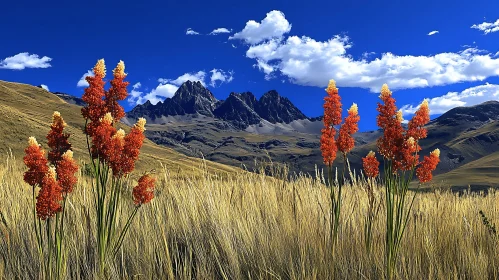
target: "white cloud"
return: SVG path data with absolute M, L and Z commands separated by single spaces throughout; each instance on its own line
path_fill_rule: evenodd
M 232 31 L 232 29 L 228 30 L 230 29 L 224 28 L 216 28 L 218 29 L 214 29 L 211 33 L 210 31 L 209 35 L 216 35 L 224 33 L 231 33 Z
M 445 95 L 429 99 L 430 115 L 442 114 L 453 108 L 463 106 L 471 106 L 492 100 L 499 100 L 499 85 L 486 83 L 486 84 L 473 87 L 464 90 L 460 92 L 449 92 Z M 401 107 L 401 109 L 404 115 L 412 115 L 419 107 L 419 105 L 416 106 L 408 104 Z
M 470 27 L 484 32 L 484 34 L 487 34 L 499 31 L 499 19 L 498 19 L 494 22 L 484 22 L 480 24 L 475 24 Z
M 204 82 L 206 76 L 206 72 L 202 71 L 199 71 L 195 73 L 186 73 L 182 75 L 175 79 L 164 79 L 162 78 L 158 79 L 158 82 L 165 84 L 169 83 L 178 86 L 182 85 L 185 82 L 189 80 L 192 81 L 199 81 L 204 85 L 202 86 L 206 86 Z
M 88 70 L 80 79 L 77 84 L 77 87 L 88 87 L 89 85 L 85 78 L 88 76 L 94 76 L 93 70 Z
M 260 23 L 253 20 L 249 20 L 243 30 L 228 38 L 231 39 L 239 39 L 243 40 L 247 43 L 252 44 L 256 44 L 269 39 L 282 38 L 284 34 L 288 33 L 291 29 L 291 24 L 287 20 L 284 14 L 280 11 L 274 10 L 266 14 L 265 18 Z
M 50 91 L 48 86 L 43 84 L 41 84 L 40 87 L 47 91 Z
M 186 31 L 186 35 L 199 35 L 200 33 L 193 30 L 191 29 L 193 28 L 188 28 Z
M 289 36 L 285 38 L 278 37 L 265 41 L 261 38 L 268 38 L 272 36 L 249 36 L 249 31 L 244 34 L 245 29 L 253 30 L 247 26 L 253 26 L 257 23 L 248 23 L 246 28 L 240 33 L 239 38 L 247 40 L 251 43 L 261 42 L 248 47 L 246 56 L 256 60 L 255 67 L 264 72 L 267 78 L 276 77 L 280 74 L 286 76 L 292 83 L 308 86 L 326 87 L 330 79 L 335 79 L 339 87 L 356 87 L 369 89 L 373 92 L 378 92 L 384 83 L 388 83 L 391 89 L 419 88 L 445 85 L 469 81 L 482 81 L 488 77 L 499 76 L 499 58 L 495 58 L 487 52 L 476 48 L 468 48 L 461 51 L 440 53 L 428 56 L 420 55 L 398 55 L 391 53 L 382 53 L 379 57 L 369 60 L 367 56 L 355 60 L 347 51 L 353 47 L 349 37 L 337 35 L 326 41 L 318 41 L 306 36 Z M 280 25 L 274 25 L 266 24 L 275 30 L 266 29 L 266 34 L 284 34 Z M 288 21 L 283 17 L 281 21 Z
M 132 86 L 133 89 L 129 96 L 128 101 L 131 104 L 135 105 L 142 104 L 148 100 L 154 105 L 161 101 L 163 101 L 167 98 L 171 98 L 183 83 L 189 80 L 193 82 L 198 81 L 204 86 L 206 87 L 206 83 L 207 73 L 204 71 L 197 71 L 199 72 L 186 73 L 174 79 L 168 79 L 162 78 L 158 79 L 159 85 L 148 93 L 138 90 L 142 87 L 141 83 L 137 83 Z M 220 69 L 214 69 L 209 72 L 211 73 L 209 85 L 213 87 L 217 86 L 217 82 L 224 83 L 228 83 L 232 81 L 234 72 L 230 71 L 226 72 Z
M 36 54 L 30 54 L 27 52 L 23 52 L 7 58 L 0 60 L 0 69 L 22 70 L 26 68 L 46 68 L 51 67 L 49 62 L 53 59 L 46 56 L 40 57 Z
M 435 30 L 430 32 L 426 35 L 431 36 L 439 33 L 439 31 Z
M 215 87 L 216 87 L 217 83 L 217 81 L 220 81 L 220 84 L 224 83 L 228 83 L 232 81 L 233 79 L 234 72 L 232 71 L 228 71 L 228 73 L 227 73 L 220 69 L 213 69 L 209 72 L 211 73 L 210 82 L 210 86 Z

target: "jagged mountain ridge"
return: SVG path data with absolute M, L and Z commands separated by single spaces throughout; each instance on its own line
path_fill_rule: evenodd
M 153 105 L 149 101 L 132 109 L 127 115 L 128 118 L 135 119 L 139 117 L 145 116 L 153 121 L 159 118 L 163 117 L 193 114 L 214 118 L 230 122 L 237 128 L 244 129 L 250 125 L 259 123 L 263 120 L 273 123 L 289 123 L 296 120 L 308 119 L 289 99 L 280 95 L 277 91 L 273 90 L 266 93 L 258 100 L 251 92 L 237 93 L 232 92 L 226 100 L 217 100 L 212 93 L 199 82 L 186 81 L 179 88 L 173 97 Z

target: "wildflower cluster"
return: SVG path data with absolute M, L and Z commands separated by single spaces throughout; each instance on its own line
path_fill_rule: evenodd
M 154 180 L 148 174 L 139 179 L 139 183 L 133 190 L 133 195 L 136 206 L 122 230 L 118 238 L 114 234 L 118 231 L 116 226 L 118 205 L 126 177 L 133 171 L 145 138 L 144 134 L 146 120 L 140 117 L 127 135 L 123 129 L 116 128 L 116 123 L 125 116 L 124 111 L 118 101 L 126 99 L 129 82 L 123 81 L 126 77 L 124 64 L 121 60 L 113 71 L 113 78 L 110 82 L 111 86 L 107 92 L 104 88 L 105 67 L 104 60 L 100 59 L 94 67 L 95 76 L 86 78 L 89 84 L 82 98 L 87 104 L 82 110 L 82 115 L 86 121 L 85 132 L 87 136 L 88 150 L 92 163 L 95 186 L 97 213 L 97 238 L 100 270 L 104 272 L 106 258 L 111 254 L 117 253 L 131 222 L 140 206 L 151 201 L 154 196 Z
M 383 130 L 383 136 L 376 141 L 379 152 L 384 157 L 384 176 L 386 211 L 386 236 L 385 240 L 386 252 L 386 274 L 389 279 L 393 278 L 393 273 L 402 237 L 409 218 L 409 214 L 415 195 L 409 201 L 405 199 L 414 174 L 418 177 L 420 183 L 429 182 L 432 178 L 432 173 L 436 168 L 439 162 L 440 151 L 436 148 L 429 156 L 425 156 L 423 162 L 418 161 L 421 148 L 418 141 L 427 137 L 427 131 L 424 126 L 430 121 L 428 101 L 424 100 L 408 124 L 407 131 L 402 126 L 403 119 L 402 112 L 397 110 L 394 97 L 386 84 L 382 86 L 380 97 L 382 103 L 378 103 L 377 125 Z M 379 163 L 372 151 L 363 159 L 364 172 L 370 178 L 376 177 L 379 173 L 378 167 Z
M 66 125 L 59 112 L 54 112 L 51 128 L 47 135 L 48 145 L 50 149 L 47 160 L 45 157 L 45 152 L 34 137 L 30 137 L 28 141 L 28 145 L 25 151 L 24 162 L 28 169 L 24 174 L 24 181 L 33 187 L 33 209 L 34 229 L 37 240 L 42 265 L 44 268 L 45 278 L 50 279 L 53 277 L 60 278 L 62 273 L 63 240 L 64 232 L 64 215 L 67 196 L 71 193 L 77 182 L 76 174 L 79 168 L 74 159 L 70 144 L 68 140 L 70 135 L 63 131 Z M 55 218 L 55 227 L 51 228 L 51 220 Z M 42 232 L 42 223 L 45 223 L 46 230 Z M 38 194 L 35 199 L 36 189 L 39 189 Z M 43 255 L 48 253 L 48 259 Z M 56 258 L 52 261 L 52 255 Z
M 339 224 L 341 208 L 341 189 L 343 184 L 347 161 L 347 154 L 354 148 L 355 142 L 353 136 L 358 130 L 358 123 L 360 119 L 357 105 L 354 103 L 348 111 L 348 115 L 345 119 L 342 125 L 342 106 L 340 97 L 334 80 L 331 79 L 326 89 L 327 95 L 324 99 L 324 115 L 323 119 L 324 127 L 321 131 L 320 146 L 324 162 L 328 168 L 328 179 L 331 189 L 331 201 L 332 205 L 331 212 L 331 237 L 334 243 L 336 240 Z M 336 157 L 338 151 L 342 153 L 344 162 L 343 175 L 340 182 L 337 193 L 332 185 L 332 165 Z M 335 138 L 337 132 L 335 126 L 340 125 L 339 136 Z

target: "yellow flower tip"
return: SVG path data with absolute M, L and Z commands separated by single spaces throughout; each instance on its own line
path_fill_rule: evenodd
M 125 76 L 125 71 L 124 73 L 125 67 L 125 66 L 124 62 L 120 60 L 118 64 L 114 70 L 113 71 L 114 76 L 123 77 Z
M 56 177 L 56 168 L 52 166 L 50 167 L 49 167 L 48 171 L 47 176 L 53 178 L 55 181 Z
M 389 89 L 388 85 L 386 83 L 382 85 L 380 98 L 384 97 L 388 97 L 391 96 L 392 93 L 391 92 Z
M 368 153 L 367 157 L 375 157 L 375 152 L 372 151 L 372 150 Z
M 73 159 L 73 151 L 71 150 L 67 150 L 62 156 L 64 159 L 71 160 Z
M 331 79 L 328 84 L 328 87 L 326 88 L 326 92 L 331 92 L 337 90 L 336 84 L 335 80 Z
M 146 131 L 145 130 L 146 119 L 144 118 L 139 118 L 136 124 L 134 125 L 142 132 Z
M 400 111 L 397 111 L 396 116 L 397 120 L 402 123 L 404 121 L 403 116 L 402 110 L 398 110 Z
M 63 119 L 60 113 L 61 112 L 55 111 L 53 114 L 53 124 L 62 123 L 62 126 L 65 127 L 67 125 L 65 121 Z
M 119 129 L 115 134 L 114 136 L 113 134 L 113 138 L 124 139 L 125 135 L 125 131 L 123 129 Z
M 35 137 L 31 136 L 28 140 L 29 146 L 39 146 L 39 145 Z
M 409 147 L 413 147 L 415 144 L 415 139 L 413 137 L 409 137 L 407 140 L 407 145 L 408 143 Z
M 104 59 L 100 59 L 96 64 L 93 70 L 94 70 L 94 73 L 96 76 L 105 77 L 106 73 L 106 71 Z
M 358 114 L 358 107 L 356 103 L 353 103 L 349 110 L 348 109 L 348 113 L 356 115 Z
M 429 104 L 427 99 L 424 99 L 422 103 L 421 102 L 421 107 L 425 107 L 428 108 Z
M 441 156 L 440 155 L 440 151 L 438 148 L 436 149 L 429 154 L 436 156 L 437 157 Z
M 102 122 L 108 122 L 106 123 L 111 124 L 113 122 L 113 118 L 111 114 L 112 113 L 107 112 L 109 113 L 106 113 L 104 117 L 99 120 Z

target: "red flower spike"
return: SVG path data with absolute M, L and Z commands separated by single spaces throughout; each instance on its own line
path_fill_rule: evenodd
M 125 136 L 124 140 L 124 144 L 122 157 L 121 162 L 121 171 L 123 175 L 132 172 L 135 167 L 135 163 L 139 156 L 140 152 L 140 148 L 142 147 L 145 137 L 143 133 L 145 130 L 145 125 L 146 121 L 144 118 L 140 118 L 137 122 L 132 128 L 129 134 Z
M 60 203 L 62 199 L 62 190 L 57 181 L 56 180 L 56 173 L 55 168 L 51 167 L 47 173 L 44 177 L 42 181 L 41 188 L 37 197 L 36 207 L 36 211 L 37 215 L 40 219 L 45 220 L 53 216 L 62 210 Z
M 377 117 L 377 124 L 383 131 L 383 136 L 377 140 L 377 144 L 380 154 L 386 158 L 392 160 L 394 160 L 398 152 L 398 148 L 402 145 L 404 140 L 403 135 L 404 130 L 401 124 L 401 114 L 397 112 L 397 108 L 395 104 L 395 100 L 392 96 L 392 94 L 385 83 L 382 88 L 380 98 L 383 102 L 383 104 L 378 103 L 377 111 L 380 113 Z
M 72 192 L 74 186 L 77 182 L 77 178 L 75 174 L 78 170 L 78 166 L 73 158 L 73 153 L 70 149 L 63 154 L 63 155 L 56 168 L 57 176 L 57 180 L 61 188 L 62 192 L 66 195 Z
M 366 157 L 362 158 L 363 164 L 364 173 L 365 173 L 367 177 L 372 178 L 376 177 L 379 173 L 379 161 L 376 159 L 374 151 L 370 151 Z
M 33 187 L 40 186 L 44 177 L 48 170 L 48 162 L 44 155 L 45 153 L 36 140 L 35 137 L 29 137 L 29 144 L 25 151 L 25 155 L 23 159 L 25 164 L 29 168 L 24 174 L 24 181 Z
M 89 85 L 85 90 L 81 99 L 88 104 L 82 109 L 82 114 L 84 118 L 88 121 L 87 126 L 86 132 L 89 136 L 93 136 L 95 130 L 99 124 L 99 119 L 103 117 L 106 112 L 105 102 L 102 98 L 105 96 L 105 92 L 104 87 L 105 83 L 103 80 L 106 71 L 105 68 L 104 60 L 102 59 L 97 62 L 93 69 L 95 77 L 87 76 L 86 79 Z
M 107 109 L 107 112 L 110 112 L 115 122 L 117 122 L 125 116 L 124 110 L 122 106 L 117 102 L 126 98 L 128 94 L 126 88 L 130 83 L 123 80 L 128 76 L 124 73 L 125 66 L 123 61 L 120 61 L 116 67 L 113 71 L 114 78 L 110 81 L 111 87 L 105 94 L 105 105 Z
M 337 142 L 338 150 L 342 152 L 345 155 L 353 149 L 355 145 L 355 141 L 352 135 L 358 131 L 358 124 L 360 117 L 358 114 L 358 106 L 354 103 L 348 111 L 348 115 L 345 119 L 345 122 L 341 126 L 339 132 L 339 136 Z
M 125 130 L 119 129 L 112 137 L 110 141 L 109 148 L 108 152 L 109 152 L 108 158 L 110 167 L 111 167 L 114 176 L 119 176 L 122 172 L 122 159 L 124 144 Z
M 327 165 L 331 165 L 334 161 L 336 157 L 337 149 L 335 138 L 336 130 L 332 127 L 326 127 L 328 128 L 323 128 L 321 131 L 322 133 L 320 141 L 321 145 L 320 147 L 322 154 L 324 162 Z
M 101 161 L 108 161 L 111 154 L 110 149 L 110 141 L 112 137 L 116 132 L 116 128 L 113 127 L 112 124 L 113 119 L 110 113 L 106 113 L 106 114 L 99 122 L 99 126 L 97 126 L 92 137 L 92 144 L 93 142 L 92 151 L 92 155 L 95 159 L 98 155 Z
M 63 133 L 63 129 L 65 128 L 66 124 L 59 112 L 53 112 L 53 120 L 51 125 L 51 129 L 47 135 L 48 145 L 51 149 L 48 155 L 48 160 L 55 166 L 57 166 L 58 162 L 62 159 L 62 155 L 71 148 L 71 145 L 67 139 L 71 136 L 67 133 Z
M 427 138 L 427 131 L 424 127 L 430 120 L 429 109 L 429 105 L 427 100 L 425 99 L 408 124 L 407 137 L 413 137 L 416 142 L 421 139 Z
M 416 171 L 416 174 L 418 178 L 421 183 L 425 183 L 431 181 L 432 179 L 432 173 L 436 168 L 439 162 L 440 151 L 439 149 L 435 149 L 434 151 L 430 153 L 430 156 L 425 156 L 423 161 L 421 163 Z
M 324 99 L 325 102 L 323 106 L 324 108 L 324 116 L 323 118 L 324 126 L 327 127 L 341 124 L 342 118 L 342 109 L 341 98 L 336 87 L 334 80 L 330 80 L 329 84 L 326 90 L 328 95 Z
M 145 204 L 151 201 L 154 197 L 154 189 L 155 179 L 153 178 L 149 175 L 143 175 L 138 181 L 138 185 L 133 188 L 133 197 L 135 205 L 141 206 L 139 205 Z

